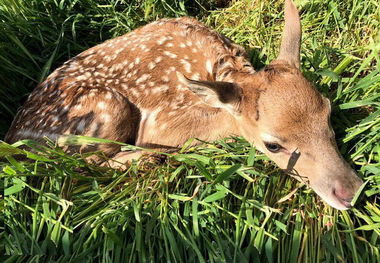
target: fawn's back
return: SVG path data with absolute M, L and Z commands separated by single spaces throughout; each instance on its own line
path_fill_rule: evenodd
M 88 50 L 68 61 L 54 72 L 32 92 L 13 123 L 6 140 L 11 142 L 26 138 L 39 139 L 45 136 L 55 139 L 64 134 L 75 134 L 99 137 L 126 142 L 143 146 L 156 144 L 168 146 L 178 146 L 190 137 L 200 137 L 204 139 L 213 139 L 217 136 L 228 135 L 229 125 L 213 133 L 208 130 L 210 119 L 216 121 L 221 110 L 203 103 L 202 99 L 186 87 L 177 76 L 178 71 L 190 79 L 215 81 L 226 79 L 231 71 L 254 71 L 244 57 L 244 50 L 224 37 L 212 31 L 194 19 L 185 17 L 176 19 L 165 19 L 149 24 L 123 36 L 107 41 Z M 109 153 L 118 150 L 113 147 Z

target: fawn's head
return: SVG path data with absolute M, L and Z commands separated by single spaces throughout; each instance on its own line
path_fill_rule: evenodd
M 285 9 L 285 24 L 279 57 L 258 73 L 235 73 L 232 82 L 211 82 L 187 80 L 187 86 L 212 106 L 224 108 L 234 115 L 241 129 L 240 133 L 255 144 L 258 149 L 265 153 L 282 168 L 304 180 L 308 181 L 317 194 L 330 205 L 338 209 L 346 209 L 350 207 L 350 202 L 362 183 L 355 173 L 343 159 L 338 151 L 333 132 L 329 122 L 331 109 L 329 100 L 316 91 L 313 87 L 303 76 L 300 70 L 300 51 L 301 27 L 298 12 L 291 0 L 286 0 Z

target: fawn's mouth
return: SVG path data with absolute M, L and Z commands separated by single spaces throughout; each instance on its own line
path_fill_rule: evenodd
M 352 199 L 352 198 L 343 199 L 343 198 L 338 197 L 338 195 L 336 193 L 335 187 L 332 191 L 332 195 L 337 201 L 339 203 L 348 209 L 352 207 L 351 203 Z

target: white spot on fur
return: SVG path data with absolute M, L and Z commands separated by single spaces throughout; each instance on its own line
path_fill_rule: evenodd
M 109 122 L 111 120 L 111 116 L 109 114 L 103 113 L 105 114 L 101 114 L 100 118 L 101 116 L 101 120 L 102 118 L 105 122 Z
M 193 72 L 191 70 L 191 65 L 187 60 L 183 59 L 181 59 L 180 62 L 184 67 L 186 72 L 189 73 Z
M 105 62 L 109 63 L 110 61 L 111 63 L 112 58 L 111 60 L 111 56 L 105 56 L 104 58 Z
M 200 80 L 200 74 L 198 73 L 196 73 L 192 75 L 191 78 L 191 79 L 196 80 Z
M 167 85 L 162 85 L 151 89 L 152 93 L 154 94 L 158 93 L 162 93 L 168 90 L 169 88 L 169 86 Z
M 182 89 L 186 89 L 187 88 L 183 85 L 179 84 L 175 87 L 180 90 Z
M 164 71 L 168 76 L 171 72 L 175 72 L 176 71 L 176 67 L 172 66 L 170 67 Z
M 64 114 L 68 112 L 69 110 L 69 106 L 67 105 L 63 107 L 61 111 L 61 114 Z M 90 95 L 92 94 L 94 93 L 90 93 Z
M 112 97 L 112 93 L 111 92 L 107 92 L 106 97 L 105 95 L 105 99 L 110 100 Z
M 153 62 L 151 62 L 148 64 L 148 68 L 151 70 L 155 68 L 156 66 L 157 65 Z
M 85 75 L 81 75 L 77 77 L 76 80 L 78 81 L 82 81 L 87 80 L 87 77 Z
M 140 95 L 140 92 L 135 89 L 131 89 L 130 91 L 132 95 L 132 96 L 137 97 L 141 96 Z
M 167 51 L 162 52 L 167 56 L 171 58 L 177 58 L 177 55 L 173 53 L 168 51 Z
M 143 74 L 141 77 L 136 80 L 136 84 L 140 84 L 140 83 L 144 82 L 150 78 L 150 75 L 148 74 Z
M 161 37 L 158 41 L 157 39 L 157 44 L 160 45 L 164 44 L 168 39 L 165 37 Z
M 122 89 L 127 90 L 129 89 L 128 85 L 124 83 L 122 84 L 121 85 Z
M 100 109 L 105 109 L 106 107 L 106 103 L 102 101 L 100 101 L 99 103 L 98 101 L 97 107 Z
M 157 63 L 160 63 L 158 62 L 162 61 L 163 57 L 162 59 L 162 56 L 157 56 L 159 57 L 156 57 L 154 61 Z
M 132 75 L 137 75 L 138 71 L 138 69 L 135 69 L 132 73 Z
M 74 106 L 73 109 L 78 111 L 82 109 L 82 105 L 78 104 Z
M 183 74 L 181 72 L 177 71 L 176 74 L 177 77 L 179 81 L 180 82 L 186 85 L 187 84 L 187 80 Z
M 212 70 L 213 72 L 213 67 L 211 62 L 212 61 L 208 60 L 206 62 L 206 67 L 207 71 L 211 74 L 213 73 Z

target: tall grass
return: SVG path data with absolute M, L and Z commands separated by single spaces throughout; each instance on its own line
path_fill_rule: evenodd
M 134 163 L 128 170 L 123 172 L 93 165 L 84 161 L 85 155 L 67 155 L 51 141 L 48 146 L 37 145 L 30 141 L 23 141 L 12 146 L 0 143 L 1 188 L 4 198 L 1 202 L 0 252 L 9 256 L 5 262 L 72 262 L 275 262 L 380 262 L 380 207 L 378 203 L 380 188 L 380 63 L 380 4 L 374 0 L 357 0 L 337 1 L 315 0 L 296 2 L 300 8 L 304 31 L 302 45 L 302 70 L 321 92 L 330 98 L 333 104 L 332 122 L 341 152 L 367 183 L 353 210 L 341 212 L 328 207 L 307 187 L 288 177 L 242 138 L 230 138 L 190 148 L 186 145 L 177 155 L 167 155 L 153 162 Z M 94 44 L 129 31 L 138 26 L 163 16 L 178 16 L 202 12 L 200 17 L 209 25 L 248 49 L 253 66 L 260 68 L 276 56 L 282 27 L 282 1 L 232 1 L 229 7 L 206 12 L 216 6 L 200 1 L 86 1 L 3 0 L 0 4 L 0 108 L 3 115 L 0 132 L 4 134 L 20 103 L 35 85 L 63 61 Z M 22 149 L 23 145 L 39 149 L 39 154 Z M 24 160 L 15 157 L 25 156 Z

